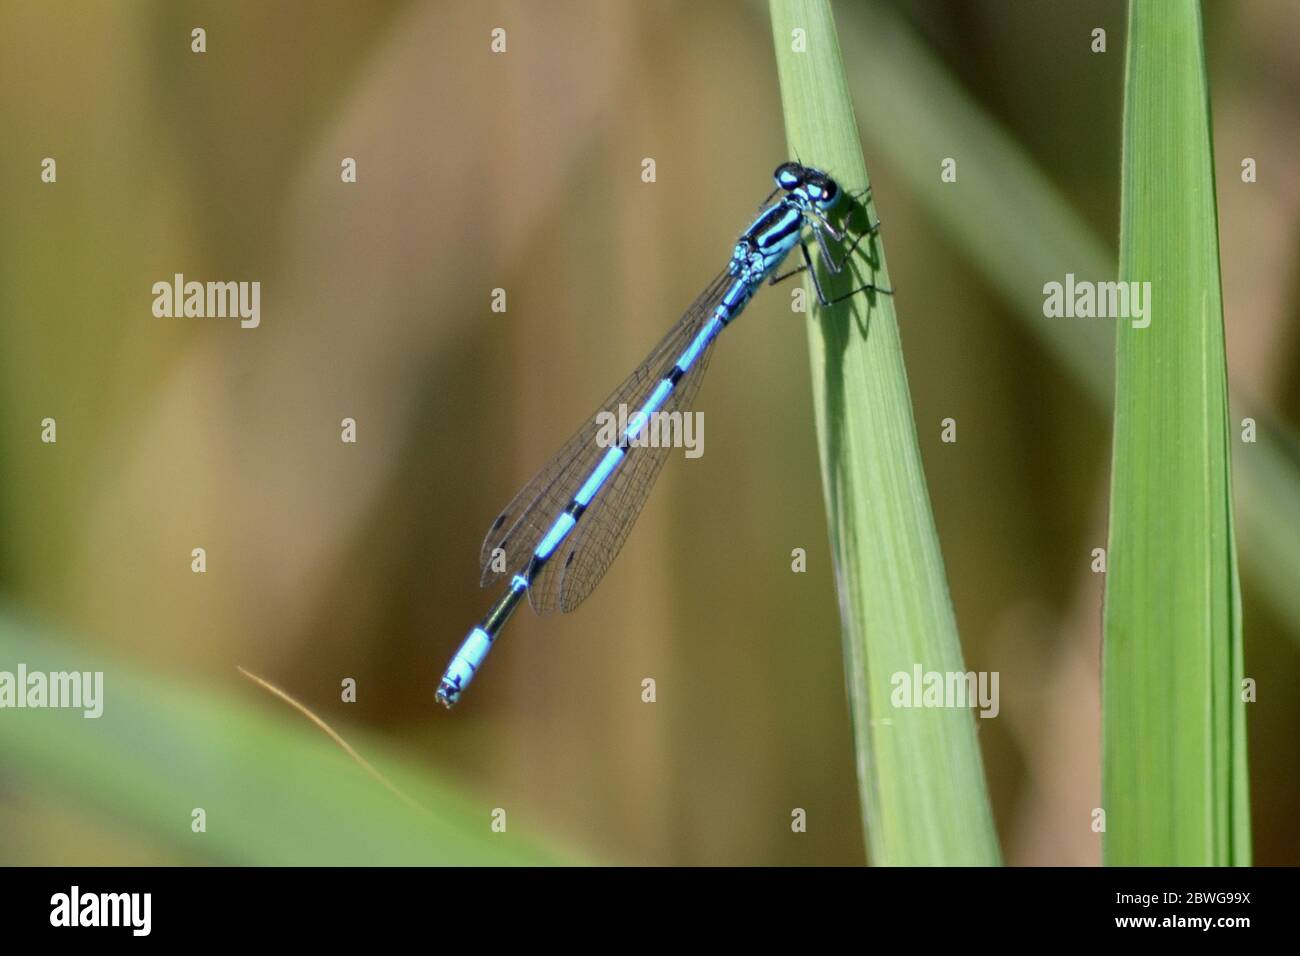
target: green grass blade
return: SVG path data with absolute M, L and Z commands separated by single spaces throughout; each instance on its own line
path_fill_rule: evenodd
M 815 410 L 824 488 L 840 603 L 861 797 L 870 859 L 875 864 L 996 864 L 999 853 L 972 714 L 968 709 L 904 709 L 891 706 L 891 676 L 920 664 L 925 671 L 962 672 L 964 667 L 937 534 L 928 499 L 892 297 L 860 295 L 830 310 L 816 309 L 809 330 Z M 868 181 L 832 15 L 825 0 L 773 0 L 770 6 L 790 154 L 829 170 L 847 190 L 865 188 Z M 867 255 L 875 270 L 857 269 L 857 280 L 890 284 L 882 248 L 876 240 Z M 843 294 L 855 284 L 852 276 L 828 284 L 828 295 Z M 807 52 L 792 50 L 796 30 L 802 30 Z M 875 221 L 874 202 L 866 203 L 870 220 Z
M 1232 513 L 1225 354 L 1208 96 L 1199 4 L 1194 0 L 1130 4 L 1126 78 L 1119 275 L 1121 279 L 1152 284 L 1148 328 L 1119 323 L 1109 557 L 1104 620 L 1103 691 L 1103 796 L 1107 826 L 1102 856 L 1109 865 L 1221 865 L 1249 863 L 1249 844 L 1240 616 Z
M 1109 407 L 1113 397 L 1113 329 L 1103 322 L 1064 322 L 1043 317 L 1042 277 L 1062 277 L 1067 272 L 1103 281 L 1115 277 L 1114 252 L 1071 208 L 1047 176 L 990 113 L 982 109 L 889 6 L 872 2 L 846 6 L 844 40 L 853 89 L 863 98 L 885 89 L 890 95 L 873 97 L 869 143 L 907 184 L 910 192 L 1061 363 L 1099 404 Z M 1293 639 L 1300 640 L 1300 589 L 1293 584 L 1300 575 L 1300 469 L 1288 447 L 1296 447 L 1295 438 L 1237 397 L 1238 412 L 1260 418 L 1257 444 L 1239 447 L 1236 456 L 1242 553 L 1250 580 L 1285 617 Z M 965 166 L 980 171 L 957 188 L 938 182 L 935 159 L 959 151 Z
M 507 832 L 491 832 L 493 804 L 465 797 L 406 758 L 359 734 L 343 730 L 344 737 L 423 810 L 407 807 L 291 708 L 231 673 L 240 693 L 236 699 L 171 683 L 35 632 L 0 611 L 0 670 L 15 673 L 19 662 L 31 671 L 104 671 L 103 715 L 91 720 L 75 709 L 6 709 L 0 722 L 0 761 L 9 785 L 64 800 L 117 824 L 199 862 L 250 865 L 495 865 L 556 863 L 562 859 L 525 834 L 518 815 L 507 810 Z M 192 809 L 206 811 L 207 832 L 191 832 Z

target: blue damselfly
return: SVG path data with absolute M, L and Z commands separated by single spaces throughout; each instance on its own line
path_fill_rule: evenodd
M 774 171 L 776 187 L 763 203 L 759 215 L 738 239 L 729 263 L 632 374 L 601 404 L 601 412 L 617 411 L 621 405 L 636 409 L 616 445 L 597 441 L 599 415 L 593 415 L 493 521 L 481 549 L 481 587 L 509 574 L 510 585 L 456 652 L 441 681 L 436 696 L 447 708 L 455 704 L 480 667 L 500 630 L 526 594 L 536 613 L 574 610 L 596 587 L 621 547 L 667 457 L 668 448 L 642 445 L 637 440 L 654 414 L 688 410 L 702 380 L 714 339 L 734 319 L 764 282 L 772 284 L 808 270 L 820 301 L 827 307 L 861 292 L 891 292 L 868 283 L 830 300 L 824 294 L 806 242 L 808 230 L 819 244 L 828 270 L 838 274 L 863 237 L 876 231 L 878 223 L 858 235 L 838 262 L 831 252 L 826 237 L 842 243 L 845 235 L 828 221 L 828 213 L 842 201 L 841 189 L 830 176 L 814 168 L 787 161 Z M 776 271 L 796 245 L 802 250 L 803 264 L 779 276 Z

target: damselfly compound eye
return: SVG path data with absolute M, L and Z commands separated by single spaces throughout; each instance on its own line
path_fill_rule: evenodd
M 812 201 L 824 208 L 829 208 L 835 204 L 839 197 L 839 189 L 837 185 L 830 177 L 818 172 L 813 172 L 805 177 L 803 188 L 805 194 Z
M 797 163 L 791 162 L 786 162 L 777 167 L 774 173 L 774 180 L 779 187 L 788 191 L 797 187 L 803 179 L 805 172 L 804 168 Z

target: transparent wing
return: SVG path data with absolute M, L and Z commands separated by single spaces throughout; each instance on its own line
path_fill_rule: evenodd
M 672 449 L 668 447 L 633 446 L 628 448 L 627 457 L 579 520 L 575 528 L 531 583 L 529 590 L 530 602 L 538 613 L 546 613 L 557 609 L 566 613 L 575 610 L 595 589 L 621 549 Z M 712 349 L 712 341 L 680 380 L 660 411 L 666 413 L 689 411 L 702 381 Z
M 714 309 L 726 287 L 728 276 L 725 272 L 718 275 L 636 369 L 606 399 L 543 468 L 522 488 L 490 526 L 482 545 L 480 557 L 481 587 L 524 569 L 536 547 L 557 516 L 564 510 L 606 451 L 597 441 L 599 412 L 617 412 L 620 404 L 626 404 L 630 414 L 642 405 L 667 368 L 687 346 Z M 503 572 L 493 570 L 493 556 L 499 548 L 504 552 Z M 678 390 L 685 384 L 685 378 L 678 383 Z

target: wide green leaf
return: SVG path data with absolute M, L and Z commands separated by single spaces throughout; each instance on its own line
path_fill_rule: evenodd
M 1120 322 L 1118 332 L 1112 488 L 1104 631 L 1103 696 L 1103 805 L 1106 812 L 1105 863 L 1125 865 L 1246 865 L 1250 858 L 1239 592 L 1234 540 L 1226 370 L 1211 129 L 1200 10 L 1197 0 L 1137 1 L 1130 5 L 1125 102 L 1119 278 L 1149 285 L 1148 322 Z

